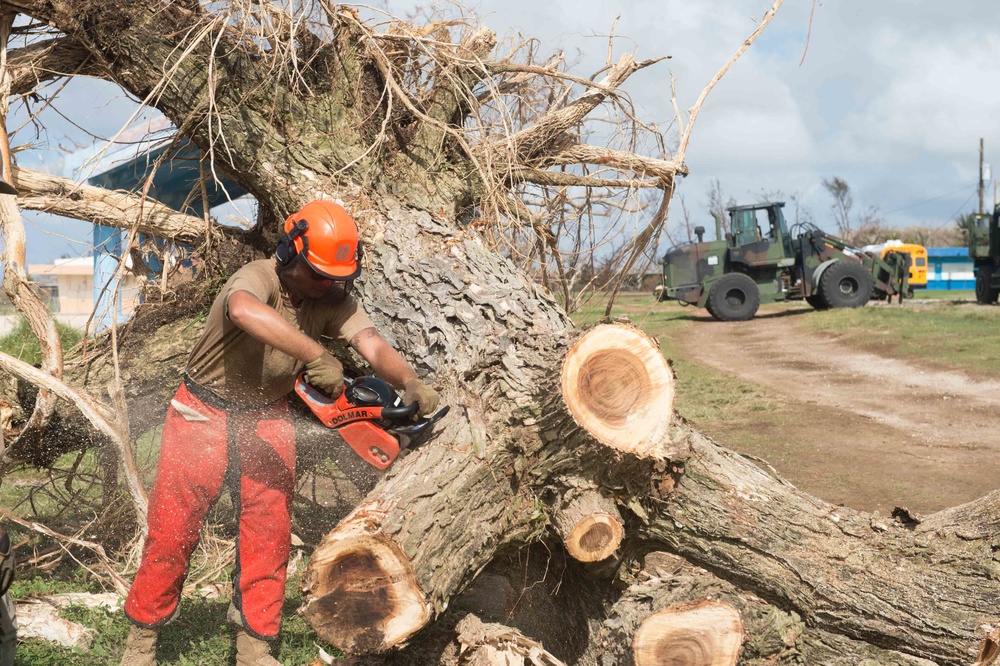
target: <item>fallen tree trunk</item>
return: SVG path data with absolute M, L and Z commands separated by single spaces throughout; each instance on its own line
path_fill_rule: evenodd
M 809 627 L 796 612 L 783 610 L 675 555 L 662 551 L 645 554 L 639 572 L 622 575 L 625 592 L 591 621 L 588 647 L 575 663 L 579 666 L 600 666 L 611 663 L 621 666 L 635 666 L 639 634 L 643 627 L 658 617 L 676 615 L 678 610 L 707 603 L 722 603 L 739 617 L 745 635 L 740 662 L 747 665 L 820 664 L 827 666 L 856 666 L 860 664 L 887 666 L 930 666 L 933 662 Z M 687 636 L 703 643 L 702 627 L 695 626 Z M 681 635 L 679 643 L 686 644 L 685 636 Z
M 411 313 L 448 348 L 472 352 L 443 378 L 445 400 L 459 408 L 433 444 L 402 462 L 317 549 L 305 578 L 303 615 L 322 638 L 349 652 L 381 652 L 406 640 L 449 605 L 449 600 L 488 563 L 500 546 L 539 537 L 569 478 L 613 497 L 624 520 L 625 541 L 652 549 L 668 549 L 770 602 L 798 613 L 808 626 L 858 643 L 947 664 L 969 664 L 979 649 L 983 623 L 1000 615 L 1000 590 L 990 573 L 995 567 L 990 543 L 999 536 L 982 525 L 995 525 L 995 497 L 984 499 L 973 523 L 952 513 L 963 529 L 936 527 L 944 518 L 935 517 L 914 528 L 828 504 L 803 493 L 744 458 L 719 447 L 683 423 L 669 425 L 646 418 L 660 402 L 652 387 L 664 384 L 650 373 L 649 356 L 632 351 L 591 349 L 586 380 L 562 382 L 563 391 L 551 383 L 571 349 L 571 331 L 548 300 L 540 297 L 530 284 L 519 285 L 525 296 L 513 297 L 512 278 L 499 267 L 493 280 L 457 272 L 452 264 L 453 284 L 428 286 L 446 309 L 444 322 L 425 306 Z M 467 239 L 450 249 L 462 266 L 481 266 L 480 257 L 468 257 L 475 246 Z M 391 283 L 407 252 L 395 247 L 380 258 L 394 257 L 396 270 L 380 269 Z M 506 326 L 493 331 L 493 312 L 502 308 Z M 587 414 L 578 409 L 581 393 L 592 407 Z M 628 428 L 633 412 L 642 428 Z M 588 418 L 604 415 L 596 427 Z M 589 424 L 595 435 L 576 425 Z

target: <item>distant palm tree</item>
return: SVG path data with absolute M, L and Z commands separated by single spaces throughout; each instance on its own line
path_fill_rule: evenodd
M 971 232 L 975 228 L 979 214 L 972 212 L 957 215 L 954 221 L 955 221 L 956 228 L 962 236 L 963 241 L 967 243 Z

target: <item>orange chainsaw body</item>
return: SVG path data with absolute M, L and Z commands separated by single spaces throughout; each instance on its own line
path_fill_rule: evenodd
M 336 429 L 343 439 L 362 459 L 378 469 L 384 470 L 395 460 L 399 453 L 399 442 L 395 437 L 373 422 L 382 418 L 383 406 L 355 406 L 346 399 L 346 391 L 341 393 L 336 399 L 331 399 L 307 383 L 301 373 L 295 384 L 296 392 L 316 416 L 325 426 Z

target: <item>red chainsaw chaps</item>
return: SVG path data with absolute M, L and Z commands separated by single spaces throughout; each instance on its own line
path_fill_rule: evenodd
M 172 406 L 165 419 L 157 476 L 150 496 L 149 529 L 142 560 L 124 607 L 127 617 L 140 626 L 154 627 L 163 624 L 175 613 L 193 549 L 196 545 L 206 513 L 221 494 L 228 467 L 237 487 L 230 488 L 240 518 L 233 602 L 249 631 L 265 639 L 279 634 L 290 539 L 290 515 L 294 484 L 294 431 L 285 400 L 258 410 L 234 415 L 210 407 L 193 396 L 182 383 L 174 400 L 195 411 L 185 416 Z

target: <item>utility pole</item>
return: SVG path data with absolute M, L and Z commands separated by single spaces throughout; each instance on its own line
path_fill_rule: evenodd
M 984 189 L 983 185 L 984 167 L 984 139 L 980 137 L 979 154 L 979 182 L 978 186 L 979 202 L 979 213 L 984 214 Z

